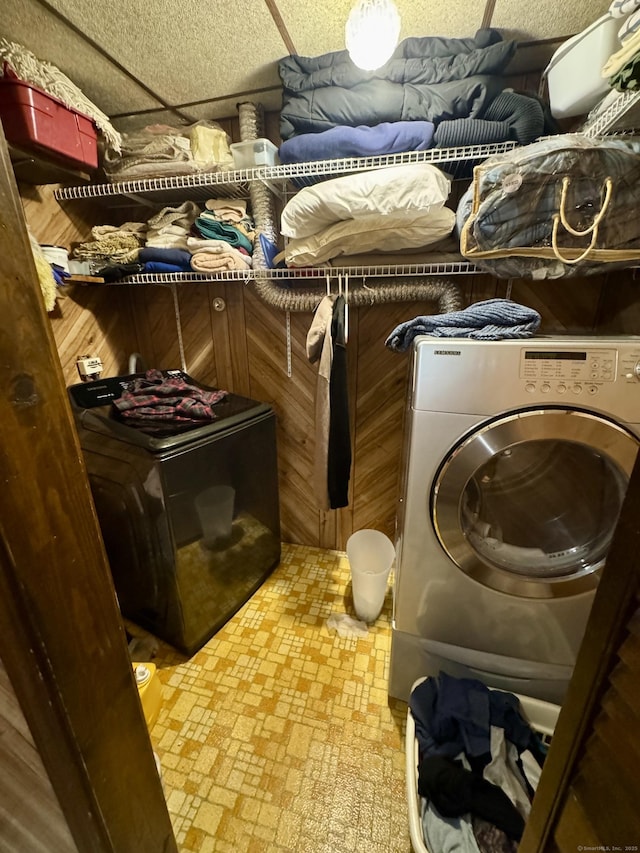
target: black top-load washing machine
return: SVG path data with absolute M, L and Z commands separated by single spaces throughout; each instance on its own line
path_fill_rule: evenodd
M 148 429 L 125 423 L 113 404 L 142 373 L 72 385 L 68 390 L 121 611 L 125 617 L 191 656 L 243 605 L 280 561 L 280 538 L 275 415 L 268 405 L 230 393 L 215 405 L 216 420 L 200 424 L 154 424 Z M 211 391 L 178 369 L 159 373 Z

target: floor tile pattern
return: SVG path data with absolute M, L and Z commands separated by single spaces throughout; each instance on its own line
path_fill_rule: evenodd
M 186 853 L 261 853 L 265 851 L 300 851 L 314 853 L 410 853 L 404 774 L 403 740 L 407 705 L 387 697 L 391 602 L 390 589 L 381 615 L 364 637 L 340 637 L 325 624 L 331 613 L 353 614 L 348 563 L 344 553 L 284 544 L 281 563 L 248 603 L 190 660 L 161 643 L 156 658 L 164 702 L 150 735 L 161 764 L 166 797 L 180 851 Z

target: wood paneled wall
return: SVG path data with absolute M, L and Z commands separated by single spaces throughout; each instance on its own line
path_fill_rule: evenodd
M 46 771 L 3 664 L 0 659 L 0 834 L 3 852 L 12 853 L 48 853 L 53 850 L 57 853 L 78 853 L 78 849 L 72 837 Z
M 87 354 L 100 356 L 104 364 L 104 375 L 116 375 L 126 372 L 127 359 L 137 335 L 129 297 L 117 288 L 105 288 L 77 285 L 68 285 L 59 289 L 55 309 L 49 314 L 67 386 L 80 381 L 75 364 L 77 356 Z M 85 201 L 62 206 L 55 201 L 53 194 L 56 185 L 38 185 L 19 184 L 20 192 L 26 219 L 31 232 L 39 243 L 64 246 L 69 249 L 75 244 L 91 239 L 91 227 L 98 224 L 110 224 L 114 215 L 101 206 Z
M 306 360 L 305 345 L 312 313 L 290 314 L 292 375 L 287 375 L 286 314 L 263 303 L 252 286 L 237 281 L 177 286 L 176 291 L 187 372 L 200 381 L 271 403 L 277 413 L 282 535 L 284 541 L 342 549 L 351 531 L 371 526 L 393 535 L 402 453 L 402 426 L 410 356 L 392 353 L 384 347 L 384 340 L 399 322 L 437 310 L 431 303 L 402 303 L 350 309 L 349 363 L 353 458 L 349 507 L 326 513 L 317 509 L 311 493 L 314 446 L 314 403 L 316 368 Z M 72 286 L 67 287 L 50 317 L 67 385 L 79 381 L 74 362 L 80 353 L 100 355 L 104 363 L 104 375 L 126 374 L 129 353 L 140 352 L 147 367 L 170 368 L 181 366 L 173 291 L 163 286 Z M 634 333 L 640 331 L 636 294 L 637 286 L 631 273 L 613 273 L 607 277 L 547 282 L 511 282 L 511 298 L 537 309 L 543 317 L 542 334 Z M 51 187 L 25 188 L 23 195 L 27 219 L 38 240 L 66 245 L 88 238 L 90 226 L 108 221 L 109 212 L 95 204 L 70 202 L 63 207 L 53 200 Z M 508 294 L 508 282 L 487 276 L 457 277 L 467 303 Z M 224 310 L 214 309 L 214 299 L 224 300 Z M 319 285 L 319 301 L 324 285 Z

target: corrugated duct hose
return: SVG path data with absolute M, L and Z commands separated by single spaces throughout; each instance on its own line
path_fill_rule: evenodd
M 427 301 L 437 303 L 437 313 L 445 313 L 463 309 L 462 291 L 454 281 L 426 277 L 395 277 L 380 279 L 383 283 L 370 286 L 349 284 L 349 304 L 354 306 L 396 302 Z M 324 294 L 324 287 L 305 288 L 293 287 L 286 281 L 263 276 L 260 272 L 269 270 L 258 238 L 254 246 L 253 268 L 258 274 L 253 280 L 259 297 L 271 306 L 281 310 L 298 312 L 313 311 Z M 249 189 L 252 211 L 257 235 L 262 233 L 277 245 L 279 233 L 275 223 L 275 213 L 272 194 L 269 189 L 258 181 L 251 181 Z M 240 132 L 241 141 L 250 141 L 264 136 L 262 107 L 250 101 L 238 104 Z

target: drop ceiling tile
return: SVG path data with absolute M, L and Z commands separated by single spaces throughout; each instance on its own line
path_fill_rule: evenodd
M 280 84 L 275 60 L 288 52 L 265 3 L 258 0 L 196 0 L 180 5 L 171 0 L 112 0 L 108 4 L 101 0 L 56 0 L 58 9 L 132 74 L 168 103 L 173 105 L 249 92 Z
M 346 19 L 352 4 L 350 0 L 324 0 L 321 7 L 302 3 L 297 0 L 275 0 L 298 55 L 307 56 L 317 56 L 325 53 L 344 49 L 344 30 Z
M 525 3 L 520 0 L 497 0 L 492 22 L 494 26 L 508 30 L 511 36 L 523 40 L 536 40 L 571 35 L 581 31 L 606 12 L 610 4 L 610 0 L 590 0 L 578 3 L 560 3 L 555 0 L 538 0 L 534 3 Z
M 481 25 L 485 6 L 485 0 L 435 0 L 429 3 L 416 3 L 411 0 L 397 0 L 397 5 L 401 15 L 402 25 L 401 38 L 412 36 L 430 36 L 469 37 L 474 35 Z
M 70 78 L 95 105 L 108 115 L 119 112 L 153 108 L 159 105 L 157 101 L 57 17 L 33 0 L 0 0 L 0 35 L 29 49 L 38 59 L 52 63 Z

